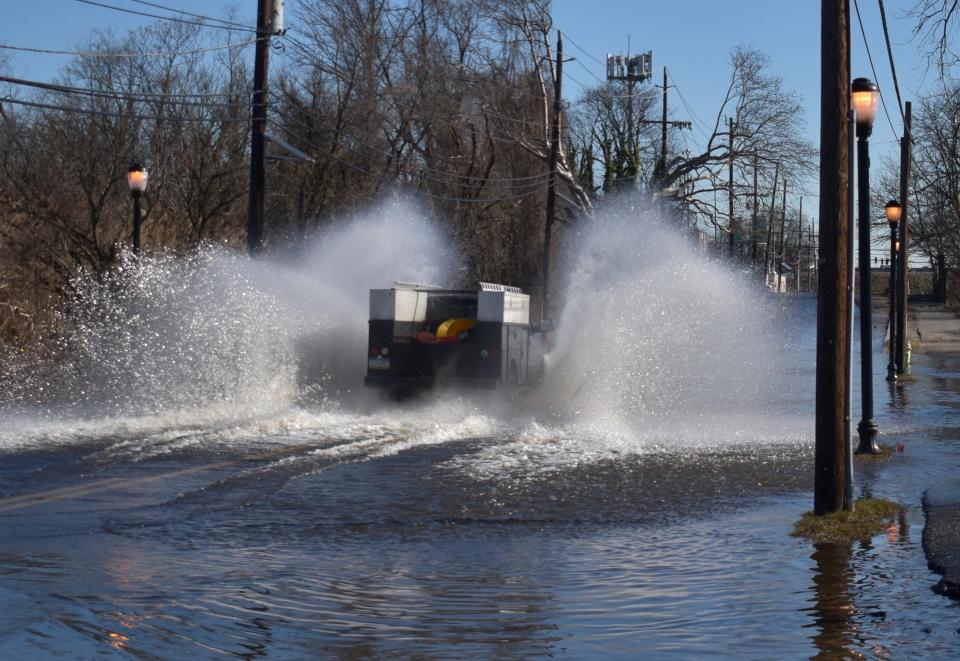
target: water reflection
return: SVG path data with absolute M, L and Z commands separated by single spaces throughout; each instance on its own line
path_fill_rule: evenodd
M 862 654 L 854 650 L 854 646 L 861 646 L 863 641 L 857 634 L 852 617 L 856 613 L 850 588 L 854 573 L 851 567 L 852 549 L 850 544 L 815 544 L 815 550 L 811 557 L 816 565 L 812 588 L 814 605 L 812 609 L 812 615 L 818 631 L 811 639 L 818 652 L 812 657 L 816 659 L 862 658 Z
M 890 409 L 899 413 L 906 411 L 910 403 L 909 393 L 909 389 L 903 382 L 897 381 L 895 382 L 888 382 L 888 387 L 890 395 Z

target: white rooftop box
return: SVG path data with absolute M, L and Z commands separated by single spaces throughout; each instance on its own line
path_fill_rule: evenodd
M 398 322 L 425 322 L 427 315 L 430 294 L 468 293 L 455 290 L 445 290 L 435 286 L 401 282 L 395 282 L 392 289 L 375 289 L 370 291 L 370 320 L 390 320 Z M 530 306 L 529 297 L 516 287 L 487 283 L 480 283 L 480 289 L 477 293 L 477 321 L 528 325 L 530 316 Z

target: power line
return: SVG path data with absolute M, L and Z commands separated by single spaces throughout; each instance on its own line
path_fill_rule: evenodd
M 0 82 L 67 94 L 73 94 L 92 97 L 145 103 L 155 99 L 174 99 L 193 98 L 197 95 L 187 94 L 165 93 L 128 93 L 97 89 L 73 87 L 49 83 L 0 76 Z M 211 103 L 176 100 L 177 105 L 197 107 L 230 108 L 245 108 L 250 107 L 250 103 Z M 218 93 L 218 97 L 223 95 Z
M 574 41 L 570 37 L 568 32 L 564 31 L 563 35 L 566 41 L 593 60 L 602 66 L 606 67 L 606 64 L 594 56 L 589 52 L 580 46 Z
M 669 76 L 673 83 L 673 87 L 677 92 L 682 104 L 693 118 L 698 130 L 709 144 L 710 138 L 706 130 L 710 128 L 696 113 L 686 99 L 679 87 L 679 85 L 672 72 L 669 72 Z
M 295 28 L 290 28 L 281 36 L 286 40 L 313 61 L 323 73 L 327 73 L 341 81 L 349 83 L 354 83 L 357 77 L 343 71 L 322 59 L 309 49 L 307 45 L 292 36 L 290 32 L 296 32 Z M 484 78 L 480 80 L 463 79 L 463 83 L 473 86 L 486 85 L 494 85 L 508 92 L 512 95 L 516 94 L 516 86 L 490 77 L 482 77 L 484 75 L 464 65 L 463 70 L 478 78 Z M 405 96 L 411 96 L 411 93 L 400 93 L 391 88 L 385 93 L 379 91 L 375 92 L 378 99 L 383 100 L 388 97 L 395 101 Z M 589 88 L 579 81 L 575 81 L 587 90 Z M 490 75 L 496 75 L 492 71 Z
M 584 69 L 587 73 L 598 81 L 602 84 L 606 84 L 604 83 L 608 82 L 602 79 L 591 71 L 585 64 L 578 59 L 574 59 L 574 63 L 575 62 Z
M 405 189 L 418 196 L 444 201 L 473 204 L 493 204 L 503 202 L 518 201 L 545 190 L 543 186 L 525 193 L 512 196 L 494 198 L 463 198 L 437 195 L 420 189 L 409 188 Z M 336 154 L 328 153 L 329 157 L 345 166 L 380 182 L 385 181 L 382 176 L 372 173 L 365 169 L 337 156 Z M 292 137 L 313 148 L 320 150 L 320 146 L 286 129 Z M 268 121 L 275 123 L 272 119 Z
M 892 50 L 891 43 L 889 36 L 885 10 L 883 0 L 878 0 L 884 35 L 891 71 L 894 86 L 898 104 L 898 108 L 902 120 L 905 124 L 903 105 L 901 98 Z
M 80 57 L 95 57 L 108 58 L 163 57 L 188 55 L 223 50 L 227 50 L 241 47 L 256 43 L 258 38 L 233 43 L 184 51 L 166 52 L 109 52 L 87 51 L 75 51 L 47 49 L 0 44 L 0 49 L 23 52 L 57 55 L 66 55 Z
M 444 177 L 451 177 L 469 181 L 479 181 L 481 185 L 512 184 L 516 186 L 515 182 L 531 182 L 519 186 L 540 185 L 546 181 L 547 175 L 543 174 L 522 177 L 500 178 L 489 178 L 455 174 L 433 168 L 425 167 L 418 170 L 424 173 L 436 173 Z M 369 158 L 371 156 L 393 158 L 397 155 L 383 151 L 371 146 L 339 129 L 319 124 L 320 128 L 329 133 L 335 133 L 364 149 L 371 153 L 365 153 L 347 143 L 330 143 L 339 145 L 360 156 Z M 278 114 L 283 118 L 293 122 L 304 129 L 311 130 L 315 128 L 278 109 Z M 452 183 L 447 179 L 439 179 L 435 177 L 425 177 L 426 179 L 440 183 Z M 306 111 L 300 110 L 306 115 L 316 120 L 321 119 Z M 277 126 L 289 130 L 284 125 L 274 121 Z M 320 147 L 304 139 L 304 142 L 318 148 Z M 299 138 L 296 133 L 290 131 L 291 135 Z M 473 184 L 462 184 L 468 186 Z
M 880 87 L 878 74 L 875 68 L 859 9 L 857 0 L 854 0 L 854 5 L 861 33 L 864 43 L 869 63 L 877 85 L 880 98 L 883 109 L 893 134 L 897 134 L 889 114 L 885 100 Z
M 214 119 L 193 117 L 142 115 L 134 113 L 129 113 L 76 108 L 36 102 L 25 101 L 6 96 L 0 99 L 0 103 L 6 103 L 40 109 L 45 109 L 94 116 L 104 116 L 149 121 L 199 122 L 222 123 L 246 123 L 250 121 L 249 117 L 243 118 L 218 118 Z
M 214 21 L 223 24 L 228 27 L 244 30 L 257 31 L 251 26 L 240 24 L 226 20 L 193 13 L 183 10 L 162 5 L 144 0 L 128 0 L 131 2 L 160 9 L 167 11 L 197 18 L 206 21 Z
M 211 25 L 202 21 L 197 21 L 177 18 L 175 17 L 149 13 L 102 3 L 91 0 L 74 0 L 84 4 L 136 15 L 184 24 L 225 29 L 235 29 L 255 33 L 258 31 L 254 28 L 236 28 L 223 25 Z

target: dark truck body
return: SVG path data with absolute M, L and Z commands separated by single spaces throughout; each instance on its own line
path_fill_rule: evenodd
M 523 385 L 539 381 L 543 370 L 543 338 L 529 323 L 529 297 L 514 287 L 481 283 L 479 290 L 453 290 L 396 281 L 391 289 L 371 290 L 366 387 L 385 388 L 400 393 L 442 385 L 461 384 L 482 388 L 494 388 L 506 384 Z M 444 336 L 448 328 L 463 328 L 460 332 Z

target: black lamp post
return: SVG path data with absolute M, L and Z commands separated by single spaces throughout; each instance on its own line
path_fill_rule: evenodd
M 141 213 L 140 200 L 142 195 L 146 188 L 148 177 L 147 171 L 138 163 L 134 163 L 129 166 L 127 174 L 127 180 L 133 200 L 133 221 L 132 250 L 134 254 L 139 254 L 140 250 Z
M 853 79 L 851 90 L 852 94 L 851 104 L 856 114 L 859 228 L 858 238 L 859 250 L 860 308 L 862 418 L 858 425 L 859 442 L 856 453 L 880 453 L 875 441 L 878 428 L 873 416 L 872 318 L 871 303 L 872 297 L 870 251 L 870 231 L 869 218 L 870 206 L 869 183 L 869 138 L 876 115 L 879 97 L 879 88 L 867 78 Z
M 897 335 L 897 251 L 898 247 L 897 234 L 897 228 L 901 213 L 901 205 L 895 200 L 890 200 L 884 207 L 886 217 L 891 228 L 890 255 L 890 302 L 889 325 L 890 330 L 889 351 L 889 360 L 887 368 L 887 381 L 897 381 L 897 373 L 896 357 Z

